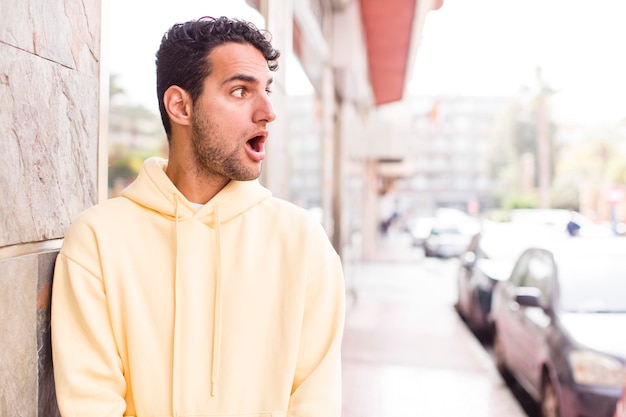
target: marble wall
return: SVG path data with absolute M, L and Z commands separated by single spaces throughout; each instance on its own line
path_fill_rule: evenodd
M 49 338 L 49 300 L 54 261 L 65 231 L 76 215 L 97 201 L 98 147 L 100 86 L 101 0 L 0 0 L 0 416 L 54 417 L 58 415 L 55 401 Z

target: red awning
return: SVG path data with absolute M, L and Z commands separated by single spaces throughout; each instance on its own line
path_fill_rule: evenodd
M 416 12 L 419 0 L 358 0 L 367 52 L 369 77 L 376 105 L 394 102 L 402 99 L 407 77 L 410 73 L 408 68 L 411 43 L 415 37 L 419 39 L 420 33 L 413 33 Z M 295 24 L 294 31 L 294 48 L 299 49 L 299 28 Z M 434 0 L 430 10 L 438 10 L 442 5 L 444 0 Z M 248 4 L 258 9 L 260 4 L 259 0 L 247 0 Z
M 413 25 L 417 4 L 417 0 L 360 0 L 360 7 L 368 58 L 369 75 L 375 102 L 378 105 L 400 100 L 403 95 L 412 36 Z

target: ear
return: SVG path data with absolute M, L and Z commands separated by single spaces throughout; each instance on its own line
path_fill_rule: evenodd
M 180 125 L 187 126 L 191 126 L 192 104 L 191 98 L 185 90 L 178 86 L 172 85 L 165 91 L 163 101 L 165 109 L 167 112 L 171 122 Z

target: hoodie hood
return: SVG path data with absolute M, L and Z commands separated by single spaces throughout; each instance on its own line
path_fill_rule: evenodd
M 229 221 L 265 199 L 271 196 L 271 192 L 259 184 L 258 180 L 248 181 L 236 181 L 232 180 L 216 195 L 198 211 L 193 206 L 175 186 L 166 174 L 167 160 L 155 156 L 146 160 L 142 166 L 136 180 L 122 192 L 122 196 L 172 219 L 185 220 L 195 217 L 212 227 L 215 227 L 215 218 L 214 213 L 216 206 L 219 206 L 219 221 L 223 223 Z

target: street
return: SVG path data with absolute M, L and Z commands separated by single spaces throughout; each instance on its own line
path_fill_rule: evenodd
M 456 296 L 456 259 L 425 258 L 419 251 L 407 249 L 403 252 L 389 251 L 396 257 L 369 263 L 355 263 L 346 265 L 346 282 L 348 290 L 348 306 L 343 348 L 343 417 L 458 417 L 525 417 L 534 415 L 497 372 L 489 352 L 467 329 L 453 307 Z

